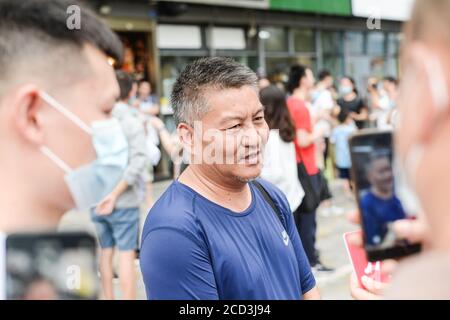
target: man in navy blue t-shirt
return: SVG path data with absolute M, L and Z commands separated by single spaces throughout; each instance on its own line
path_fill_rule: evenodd
M 188 65 L 180 75 L 174 87 L 171 100 L 178 126 L 178 131 L 184 150 L 189 156 L 190 164 L 178 180 L 174 181 L 150 211 L 143 230 L 140 261 L 148 299 L 318 299 L 319 294 L 305 254 L 286 198 L 281 191 L 269 183 L 259 179 L 252 183 L 261 173 L 263 148 L 268 138 L 268 127 L 264 119 L 264 112 L 257 93 L 257 78 L 251 70 L 229 58 L 202 58 Z
M 388 233 L 388 224 L 397 220 L 407 218 L 404 210 L 399 200 L 394 193 L 394 183 L 391 162 L 388 156 L 382 153 L 372 155 L 367 165 L 366 172 L 368 181 L 371 185 L 370 189 L 362 194 L 361 201 L 361 209 L 364 216 L 364 224 L 366 240 L 367 244 L 372 245 L 382 245 Z

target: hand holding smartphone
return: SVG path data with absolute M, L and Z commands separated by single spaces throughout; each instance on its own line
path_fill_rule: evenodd
M 379 261 L 375 262 L 369 262 L 366 257 L 366 253 L 362 247 L 352 244 L 351 237 L 356 236 L 361 237 L 361 231 L 356 231 L 352 232 L 344 233 L 344 241 L 353 269 L 353 270 L 356 275 L 360 287 L 364 287 L 364 286 L 361 280 L 364 275 L 378 282 L 386 283 L 389 282 L 388 276 L 384 273 L 382 273 L 382 262 Z
M 95 240 L 91 235 L 84 233 L 25 233 L 21 234 L 0 235 L 0 299 L 27 300 L 86 299 L 96 299 L 98 295 L 98 279 L 97 274 Z
M 421 247 L 420 243 L 412 243 L 406 240 L 398 238 L 393 229 L 393 223 L 398 220 L 416 218 L 410 213 L 405 211 L 404 207 L 396 193 L 392 162 L 394 157 L 392 145 L 392 132 L 387 131 L 383 132 L 368 130 L 362 130 L 350 138 L 349 144 L 352 163 L 351 175 L 355 188 L 356 197 L 361 218 L 363 233 L 364 246 L 368 262 L 373 262 L 405 256 L 420 251 Z

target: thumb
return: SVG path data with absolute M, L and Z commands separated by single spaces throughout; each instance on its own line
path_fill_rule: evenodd
M 422 242 L 425 240 L 427 233 L 427 227 L 424 221 L 418 220 L 411 220 L 403 219 L 395 222 L 393 227 L 398 237 L 404 239 L 408 240 L 412 242 Z

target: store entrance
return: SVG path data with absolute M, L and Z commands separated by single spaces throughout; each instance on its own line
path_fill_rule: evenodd
M 152 89 L 152 93 L 156 95 L 158 86 L 159 85 L 155 65 L 155 58 L 152 38 L 153 34 L 151 31 L 143 32 L 119 31 L 121 32 L 117 32 L 124 46 L 124 54 L 122 70 L 132 75 L 136 82 L 146 81 L 150 82 Z M 153 169 L 153 174 L 155 181 L 169 177 L 169 170 L 167 162 L 164 157 Z
M 152 35 L 148 32 L 117 32 L 124 46 L 124 56 L 122 70 L 133 75 L 134 79 L 139 82 L 143 80 L 153 82 L 151 63 L 152 56 L 151 55 L 151 43 L 148 43 Z

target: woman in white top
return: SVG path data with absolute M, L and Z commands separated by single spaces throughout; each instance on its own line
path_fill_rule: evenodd
M 267 180 L 277 186 L 285 194 L 293 213 L 299 206 L 304 196 L 304 191 L 298 179 L 296 157 L 294 141 L 296 134 L 295 127 L 288 110 L 284 93 L 280 89 L 273 85 L 261 89 L 260 94 L 260 98 L 261 102 L 265 108 L 265 117 L 270 129 L 269 139 L 265 147 L 264 156 L 264 163 L 261 175 L 262 178 Z

